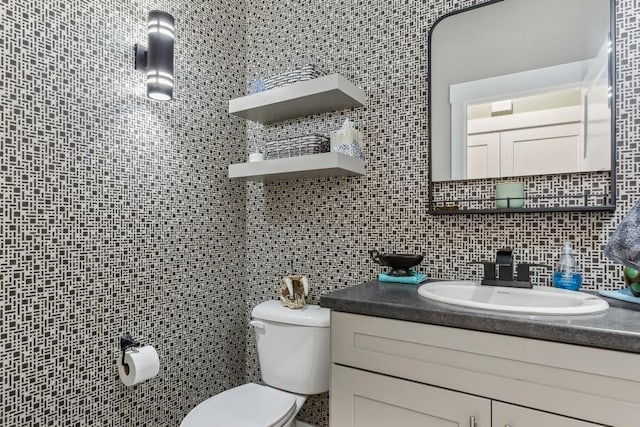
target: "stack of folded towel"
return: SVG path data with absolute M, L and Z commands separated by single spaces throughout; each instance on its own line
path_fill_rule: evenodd
M 423 282 L 427 280 L 427 275 L 413 271 L 411 276 L 393 276 L 389 274 L 380 273 L 378 276 L 378 280 L 381 282 L 389 282 L 398 283 L 411 284 L 416 285 Z

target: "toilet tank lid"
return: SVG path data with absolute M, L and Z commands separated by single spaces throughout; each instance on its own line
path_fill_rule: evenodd
M 279 300 L 272 300 L 258 304 L 252 311 L 252 317 L 256 319 L 271 321 L 301 326 L 318 327 L 330 327 L 330 310 L 316 305 L 306 305 L 300 309 L 292 309 L 282 306 Z

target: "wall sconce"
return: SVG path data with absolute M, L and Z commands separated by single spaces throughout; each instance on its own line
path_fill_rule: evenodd
M 173 99 L 174 77 L 174 54 L 175 32 L 173 16 L 165 12 L 154 10 L 149 12 L 147 25 L 148 43 L 148 48 L 135 44 L 135 68 L 146 73 L 147 96 L 155 100 L 166 101 Z

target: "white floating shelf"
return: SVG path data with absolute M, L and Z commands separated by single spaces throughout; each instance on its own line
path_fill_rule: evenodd
M 267 124 L 303 116 L 363 106 L 366 99 L 364 91 L 350 82 L 338 73 L 301 82 L 230 100 L 229 105 L 229 113 L 249 120 Z
M 229 165 L 228 169 L 229 179 L 245 179 L 251 181 L 266 182 L 335 176 L 351 176 L 364 174 L 364 160 L 342 154 L 330 152 L 303 156 Z

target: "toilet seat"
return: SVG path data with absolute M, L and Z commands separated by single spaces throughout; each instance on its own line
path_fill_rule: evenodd
M 296 412 L 296 396 L 270 387 L 250 383 L 226 391 L 211 397 L 202 402 L 189 412 L 180 425 L 182 427 L 282 427 Z

